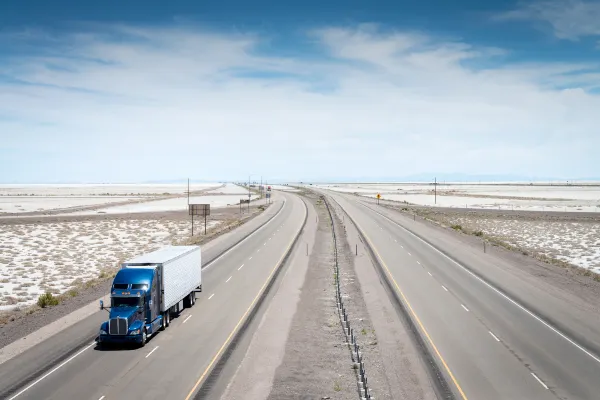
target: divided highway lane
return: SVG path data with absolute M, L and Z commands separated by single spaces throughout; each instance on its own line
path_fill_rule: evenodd
M 375 212 L 372 205 L 366 207 L 356 200 L 346 196 L 332 195 L 356 222 L 367 238 L 399 293 L 441 369 L 459 399 L 596 399 L 600 390 L 600 364 L 595 356 L 574 344 L 470 274 L 451 260 L 405 230 L 388 217 Z
M 118 350 L 100 350 L 93 345 L 83 351 L 46 377 L 18 395 L 17 399 L 82 399 L 103 400 L 128 398 L 175 399 L 191 398 L 247 314 L 262 289 L 292 243 L 304 222 L 306 207 L 299 197 L 288 194 L 281 194 L 286 200 L 284 208 L 272 221 L 229 252 L 218 259 L 203 272 L 203 293 L 199 295 L 195 306 L 184 311 L 167 330 L 153 337 L 144 349 Z
M 367 211 L 376 215 L 374 218 L 384 227 L 389 227 L 403 240 L 406 250 L 424 265 L 428 265 L 435 280 L 447 287 L 454 300 L 468 307 L 481 324 L 489 329 L 499 341 L 527 367 L 536 381 L 560 398 L 575 399 L 599 399 L 600 387 L 600 357 L 577 341 L 508 295 L 501 293 L 484 280 L 472 274 L 463 266 L 453 261 L 399 226 L 392 218 L 398 215 L 384 210 L 379 211 L 372 205 L 367 205 Z M 555 303 L 558 299 L 523 280 L 509 274 L 496 275 L 494 283 L 510 292 L 516 292 L 519 297 L 527 298 L 534 307 L 542 312 L 544 317 L 570 328 L 577 337 L 584 337 L 587 343 L 592 344 L 600 342 L 600 332 L 598 328 L 598 315 L 594 313 L 585 314 L 565 303 Z M 460 255 L 460 247 L 453 252 Z
M 32 381 L 66 360 L 83 348 L 89 345 L 96 336 L 101 322 L 106 320 L 106 312 L 99 311 L 78 322 L 74 325 L 40 343 L 14 358 L 0 365 L 0 398 L 9 398 L 18 390 L 29 385 Z M 241 226 L 214 239 L 202 246 L 202 256 L 204 267 L 208 267 L 227 251 L 234 251 L 241 242 L 251 234 L 267 224 L 273 217 L 278 215 L 283 209 L 285 198 L 275 194 L 272 205 L 264 212 Z

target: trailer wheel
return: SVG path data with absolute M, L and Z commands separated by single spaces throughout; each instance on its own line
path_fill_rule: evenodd
M 195 291 L 192 291 L 190 294 L 190 305 L 192 308 L 195 304 L 196 300 L 196 296 Z
M 167 326 L 166 321 L 166 316 L 163 312 L 162 318 L 160 330 L 163 331 L 165 330 Z
M 142 331 L 142 339 L 140 345 L 140 347 L 144 347 L 146 345 L 147 339 L 147 333 L 145 327 Z
M 167 310 L 165 313 L 164 317 L 165 321 L 165 327 L 168 327 L 170 324 L 170 310 Z

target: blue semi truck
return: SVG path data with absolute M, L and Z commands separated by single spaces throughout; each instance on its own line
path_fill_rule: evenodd
M 143 347 L 151 335 L 168 327 L 173 313 L 178 313 L 185 307 L 192 307 L 196 300 L 196 292 L 202 292 L 201 269 L 201 251 L 199 246 L 169 246 L 159 250 L 139 256 L 122 264 L 113 281 L 110 295 L 111 303 L 108 308 L 100 300 L 100 308 L 109 310 L 109 320 L 101 325 L 97 341 L 100 345 L 110 343 L 135 343 Z

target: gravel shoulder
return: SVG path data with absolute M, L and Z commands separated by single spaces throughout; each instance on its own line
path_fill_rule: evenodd
M 297 308 L 293 318 L 282 361 L 276 371 L 269 399 L 349 399 L 358 397 L 355 373 L 353 369 L 349 351 L 340 324 L 336 305 L 333 270 L 334 256 L 331 227 L 325 203 L 318 201 L 316 194 L 305 194 L 305 199 L 312 203 L 318 214 L 318 223 L 315 244 L 310 253 L 309 263 Z

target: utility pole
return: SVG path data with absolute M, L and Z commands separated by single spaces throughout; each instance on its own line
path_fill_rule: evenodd
M 188 196 L 187 195 L 188 199 L 188 207 L 189 209 L 190 199 L 190 180 L 188 177 L 188 188 L 187 192 Z
M 434 204 L 437 204 L 437 179 L 435 176 L 434 181 Z
M 251 175 L 249 175 L 248 186 L 248 212 L 250 212 L 250 201 L 251 197 L 250 186 L 250 181 Z

